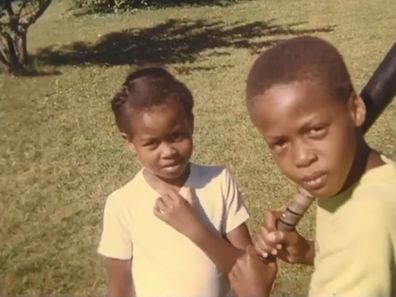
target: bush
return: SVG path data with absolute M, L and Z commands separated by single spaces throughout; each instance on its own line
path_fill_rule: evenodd
M 183 5 L 188 4 L 192 5 L 199 4 L 206 4 L 223 5 L 231 2 L 235 2 L 238 0 L 71 0 L 73 8 L 84 8 L 96 12 L 107 12 L 128 11 L 144 7 L 154 7 L 174 5 Z
M 140 7 L 147 5 L 146 0 L 72 0 L 73 7 L 78 8 L 86 8 L 95 11 L 100 11 L 104 12 L 108 11 L 125 10 L 132 9 Z

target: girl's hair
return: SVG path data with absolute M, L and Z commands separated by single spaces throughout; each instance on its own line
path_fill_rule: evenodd
M 193 118 L 192 108 L 194 104 L 192 95 L 186 86 L 166 70 L 162 68 L 151 67 L 141 69 L 133 72 L 128 75 L 119 92 L 116 93 L 111 102 L 112 109 L 114 114 L 116 123 L 120 131 L 130 135 L 132 134 L 130 117 L 132 113 L 128 113 L 128 109 L 144 109 L 159 105 L 170 99 L 175 100 L 180 103 L 184 111 L 189 118 Z
M 290 39 L 282 42 L 269 49 L 257 58 L 249 73 L 247 81 L 246 96 L 248 105 L 255 96 L 264 94 L 270 87 L 277 84 L 298 82 L 299 81 L 314 81 L 320 83 L 327 92 L 334 98 L 341 100 L 347 100 L 354 90 L 351 79 L 342 56 L 335 47 L 326 41 L 316 37 L 304 36 Z

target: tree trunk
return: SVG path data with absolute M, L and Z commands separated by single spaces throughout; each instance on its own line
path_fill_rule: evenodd
M 0 52 L 0 65 L 2 69 L 9 73 L 17 74 L 23 71 L 28 60 L 27 45 L 27 31 L 23 29 L 18 31 L 11 35 L 6 32 L 3 32 L 2 36 L 5 42 L 5 49 Z
M 12 5 L 13 0 L 0 0 L 2 12 L 8 15 L 9 23 L 7 24 L 0 23 L 0 68 L 10 73 L 20 74 L 26 69 L 25 67 L 28 63 L 27 40 L 27 33 L 28 27 L 34 23 L 44 12 L 53 0 L 32 0 L 18 1 L 20 5 Z M 18 12 L 14 10 L 18 8 Z
M 15 40 L 14 42 L 18 56 L 19 64 L 24 65 L 26 65 L 28 62 L 27 42 L 27 30 L 23 29 L 20 29 L 15 36 Z

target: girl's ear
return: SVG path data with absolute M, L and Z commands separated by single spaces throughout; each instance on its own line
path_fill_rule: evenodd
M 131 137 L 126 134 L 125 132 L 121 132 L 121 137 L 123 138 L 124 142 L 124 143 L 128 148 L 128 149 L 134 153 L 136 153 L 136 149 L 132 141 Z
M 350 97 L 349 108 L 351 115 L 356 127 L 361 127 L 363 124 L 366 118 L 366 107 L 363 99 L 360 95 L 354 94 Z

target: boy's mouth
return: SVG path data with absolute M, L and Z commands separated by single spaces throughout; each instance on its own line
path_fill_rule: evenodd
M 303 177 L 302 182 L 302 186 L 307 189 L 310 190 L 314 190 L 320 188 L 324 186 L 328 175 L 326 172 L 315 172 L 315 173 L 308 176 Z

